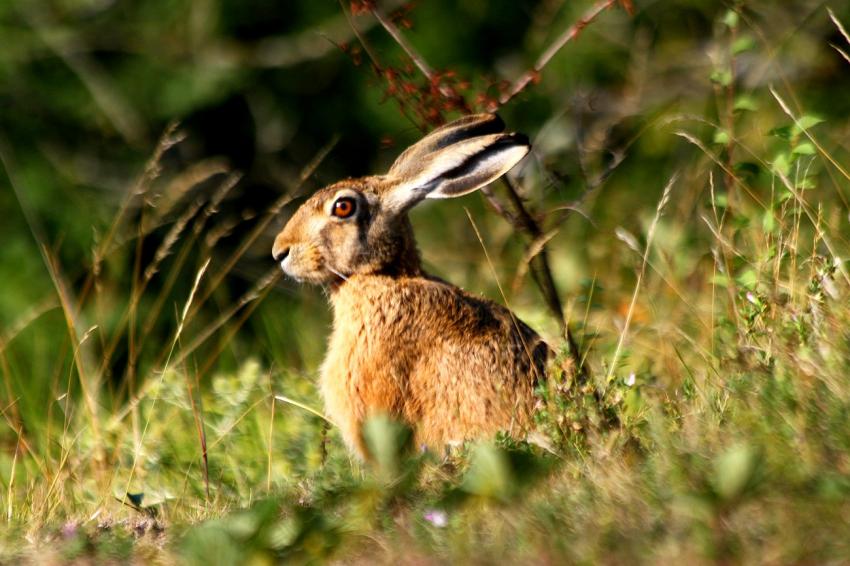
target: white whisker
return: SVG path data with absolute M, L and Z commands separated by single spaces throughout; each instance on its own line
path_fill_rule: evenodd
M 327 266 L 327 269 L 344 280 L 348 282 L 348 277 L 344 275 L 340 272 L 329 266 Z

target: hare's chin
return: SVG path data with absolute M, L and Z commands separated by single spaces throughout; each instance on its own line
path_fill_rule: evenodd
M 289 264 L 289 256 L 279 262 L 279 265 L 284 274 L 295 279 L 297 279 L 296 275 L 292 273 L 291 268 Z
M 281 268 L 285 275 L 299 283 L 305 283 L 317 285 L 332 284 L 342 281 L 335 275 L 322 269 L 316 270 L 302 270 L 294 269 L 288 257 L 279 263 Z
M 300 283 L 304 282 L 310 278 L 307 275 L 298 271 L 294 269 L 290 261 L 290 257 L 287 257 L 278 263 L 286 276 Z

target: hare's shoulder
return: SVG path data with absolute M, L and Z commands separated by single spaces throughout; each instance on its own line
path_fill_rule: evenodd
M 511 311 L 498 303 L 466 291 L 440 279 L 430 276 L 399 278 L 372 276 L 352 278 L 334 299 L 336 315 L 360 318 L 374 328 L 381 326 L 399 333 L 414 329 L 418 333 L 430 331 L 438 332 L 445 339 L 457 334 L 482 336 L 495 333 L 501 335 L 520 335 L 525 339 L 539 339 L 533 330 L 513 315 Z

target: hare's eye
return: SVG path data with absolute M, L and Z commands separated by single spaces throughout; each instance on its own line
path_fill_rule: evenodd
M 352 216 L 356 210 L 356 202 L 354 198 L 350 197 L 341 197 L 334 202 L 332 209 L 332 215 L 339 218 L 348 218 Z

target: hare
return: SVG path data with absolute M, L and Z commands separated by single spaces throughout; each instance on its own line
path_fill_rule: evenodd
M 449 198 L 468 194 L 505 174 L 527 154 L 531 146 L 524 134 L 502 133 L 505 124 L 494 114 L 470 115 L 438 128 L 402 153 L 385 175 L 343 180 L 316 192 L 298 209 L 273 242 L 273 256 L 287 275 L 299 281 L 327 286 L 334 320 L 326 357 L 320 370 L 320 386 L 328 416 L 337 424 L 348 447 L 360 457 L 366 457 L 360 426 L 372 415 L 383 413 L 411 425 L 416 445 L 440 449 L 449 444 L 505 430 L 515 436 L 528 430 L 535 401 L 534 388 L 543 378 L 550 349 L 535 332 L 504 307 L 464 291 L 423 271 L 407 211 L 426 198 Z

